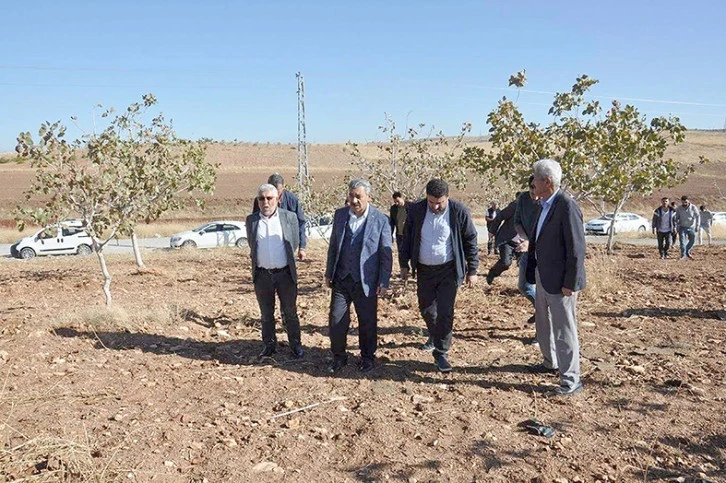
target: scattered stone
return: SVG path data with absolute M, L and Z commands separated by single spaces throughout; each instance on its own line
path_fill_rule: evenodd
M 301 424 L 300 419 L 296 418 L 293 418 L 283 424 L 283 427 L 290 429 L 295 429 L 299 428 Z
M 646 371 L 645 367 L 638 365 L 634 365 L 632 366 L 628 366 L 627 369 L 630 372 L 634 374 L 644 374 Z
M 123 420 L 124 416 L 120 414 L 115 414 L 112 418 L 112 420 L 119 422 Z
M 163 466 L 171 467 L 175 466 L 175 464 L 174 462 L 169 460 L 165 460 L 163 464 L 165 465 Z
M 426 403 L 430 403 L 434 401 L 434 398 L 428 396 L 424 396 L 415 394 L 412 397 L 412 402 L 417 405 L 419 404 Z
M 222 438 L 221 441 L 223 444 L 229 448 L 233 448 L 238 446 L 238 444 L 236 440 L 232 437 L 227 437 L 229 438 Z
M 272 462 L 261 462 L 257 464 L 252 468 L 253 472 L 259 473 L 275 471 L 279 468 L 281 469 L 276 463 Z

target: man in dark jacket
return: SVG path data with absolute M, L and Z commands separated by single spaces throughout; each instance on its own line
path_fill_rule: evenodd
M 419 309 L 428 328 L 430 339 L 422 348 L 433 351 L 437 369 L 442 372 L 450 372 L 452 368 L 447 356 L 452 340 L 454 309 L 458 286 L 466 279 L 468 286 L 475 286 L 477 279 L 478 257 L 477 234 L 468 209 L 461 203 L 449 198 L 449 189 L 447 183 L 440 179 L 432 179 L 426 186 L 426 199 L 410 204 L 404 232 L 404 238 L 401 245 L 402 275 L 405 280 L 410 270 L 417 276 L 417 292 Z
M 307 238 L 305 227 L 305 217 L 301 203 L 295 194 L 284 189 L 284 178 L 278 173 L 274 173 L 268 179 L 268 183 L 276 188 L 278 193 L 278 206 L 283 209 L 295 213 L 298 220 L 300 245 L 298 251 L 298 256 L 299 260 L 305 260 L 305 254 Z M 257 213 L 260 209 L 257 198 L 253 202 L 253 213 Z
M 514 218 L 516 206 L 516 200 L 505 207 L 496 218 L 492 227 L 496 231 L 495 242 L 499 252 L 499 258 L 495 264 L 490 268 L 485 279 L 490 286 L 493 283 L 494 279 L 510 268 L 516 254 L 517 258 L 520 254 L 515 251 L 521 241 L 514 226 Z
M 560 165 L 555 160 L 545 159 L 536 162 L 533 166 L 534 173 L 535 195 L 540 198 L 540 206 L 534 232 L 534 242 L 530 239 L 528 257 L 528 281 L 536 281 L 535 321 L 537 335 L 544 362 L 531 368 L 535 372 L 560 374 L 560 384 L 555 390 L 548 392 L 548 396 L 567 396 L 581 392 L 583 388 L 580 376 L 579 342 L 577 328 L 577 293 L 585 288 L 586 278 L 584 263 L 586 248 L 581 211 L 576 202 L 560 188 L 562 173 Z
M 661 206 L 655 209 L 652 219 L 652 233 L 657 235 L 657 239 L 659 254 L 661 259 L 666 259 L 668 256 L 668 251 L 670 247 L 672 234 L 676 233 L 675 216 L 675 212 L 669 205 L 669 198 L 665 197 L 661 199 Z
M 498 207 L 498 203 L 496 201 L 492 201 L 488 210 L 486 211 L 485 218 L 488 233 L 487 254 L 491 256 L 491 253 L 498 254 L 498 248 L 495 242 L 496 232 L 495 225 L 495 221 L 500 215 L 501 211 Z
M 405 199 L 401 192 L 397 191 L 392 194 L 393 203 L 390 209 L 389 217 L 390 219 L 391 233 L 395 239 L 397 248 L 399 253 L 399 264 L 401 267 L 400 254 L 400 247 L 403 237 L 405 222 L 407 215 L 407 204 Z

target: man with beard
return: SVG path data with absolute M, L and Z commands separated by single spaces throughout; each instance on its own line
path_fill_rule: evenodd
M 454 309 L 458 286 L 465 280 L 470 287 L 477 283 L 478 256 L 477 235 L 469 210 L 461 203 L 449 198 L 449 186 L 443 179 L 433 179 L 426 184 L 426 199 L 410 204 L 401 247 L 402 276 L 405 280 L 410 270 L 417 276 L 417 293 L 419 309 L 429 330 L 429 339 L 421 349 L 432 351 L 437 369 L 441 372 L 449 372 L 453 369 L 447 358 L 452 340 Z

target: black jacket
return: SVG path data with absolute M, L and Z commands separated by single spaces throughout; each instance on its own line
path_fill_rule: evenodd
M 479 263 L 477 240 L 477 232 L 468 209 L 461 203 L 452 199 L 448 199 L 453 252 L 457 273 L 457 284 L 461 284 L 464 279 L 465 275 L 476 275 Z M 408 268 L 411 261 L 411 270 L 415 274 L 418 261 L 421 238 L 421 231 L 428 206 L 426 199 L 410 204 L 404 230 L 404 236 L 401 244 L 399 257 L 402 267 Z

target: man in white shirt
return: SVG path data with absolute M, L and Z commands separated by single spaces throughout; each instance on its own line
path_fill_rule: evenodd
M 296 214 L 278 207 L 278 193 L 276 187 L 269 184 L 262 184 L 258 190 L 257 202 L 260 209 L 246 218 L 246 225 L 252 263 L 252 274 L 255 291 L 260 309 L 262 322 L 262 338 L 264 347 L 259 357 L 268 357 L 276 352 L 275 322 L 274 317 L 276 292 L 280 300 L 282 314 L 286 322 L 286 327 L 291 353 L 294 358 L 301 358 L 304 354 L 301 343 L 300 325 L 297 310 L 297 280 L 295 252 L 299 246 L 299 228 Z
M 429 330 L 429 339 L 421 349 L 432 352 L 437 369 L 441 372 L 451 372 L 452 367 L 448 360 L 448 353 L 452 340 L 455 301 L 458 288 L 466 279 L 467 286 L 474 286 L 477 281 L 478 257 L 477 234 L 468 209 L 462 203 L 449 198 L 449 186 L 443 179 L 432 179 L 426 185 L 426 199 L 411 204 L 407 216 L 400 256 L 402 278 L 408 277 L 410 261 L 412 273 L 417 274 L 417 294 L 419 310 Z

